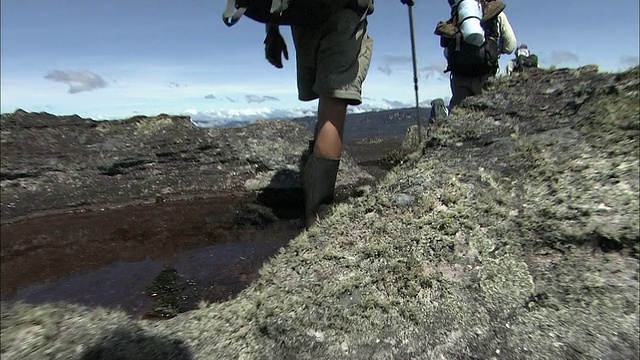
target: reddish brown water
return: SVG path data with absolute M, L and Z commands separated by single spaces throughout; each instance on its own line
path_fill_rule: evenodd
M 106 211 L 45 216 L 1 226 L 1 246 L 2 300 L 20 300 L 31 303 L 66 301 L 92 306 L 121 307 L 133 315 L 142 315 L 149 309 L 150 299 L 144 290 L 166 265 L 176 269 L 181 277 L 193 283 L 199 299 L 191 299 L 191 303 L 204 299 L 211 301 L 223 300 L 238 292 L 256 278 L 260 266 L 301 231 L 302 223 L 298 220 L 280 219 L 271 223 L 254 225 L 243 223 L 238 216 L 252 200 L 247 197 L 220 196 L 215 198 L 172 202 L 128 207 Z
M 1 300 L 6 301 L 21 301 L 32 303 L 63 301 L 90 306 L 119 307 L 135 317 L 145 316 L 153 306 L 148 287 L 166 266 L 173 268 L 188 287 L 180 295 L 185 300 L 181 311 L 193 309 L 200 300 L 221 301 L 235 295 L 258 277 L 258 269 L 304 229 L 299 217 L 302 209 L 293 207 L 302 201 L 295 195 L 274 194 L 276 201 L 270 205 L 277 218 L 255 215 L 255 199 L 245 194 L 222 194 L 209 198 L 136 205 L 101 211 L 40 215 L 32 214 L 19 221 L 1 226 L 0 248 Z M 379 179 L 389 167 L 379 161 L 382 156 L 399 146 L 401 138 L 394 138 L 379 142 L 353 142 L 344 147 L 366 169 Z

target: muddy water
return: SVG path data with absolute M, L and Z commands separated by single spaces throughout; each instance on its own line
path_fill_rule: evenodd
M 91 306 L 120 307 L 137 318 L 148 314 L 153 306 L 148 287 L 163 269 L 169 267 L 176 270 L 180 280 L 187 284 L 181 293 L 182 301 L 180 311 L 190 310 L 199 300 L 216 301 L 223 300 L 240 291 L 256 278 L 260 266 L 302 230 L 302 222 L 296 218 L 296 210 L 292 209 L 289 218 L 276 218 L 268 208 L 252 204 L 253 199 L 246 196 L 225 195 L 207 199 L 171 202 L 129 207 L 104 211 L 46 216 L 1 226 L 1 248 L 2 300 L 20 300 L 30 303 L 65 301 Z
M 134 317 L 155 317 L 194 309 L 200 301 L 221 301 L 233 296 L 257 279 L 260 267 L 303 230 L 302 209 L 295 206 L 301 203 L 301 194 L 287 194 L 273 193 L 260 200 L 244 194 L 222 194 L 209 198 L 130 206 L 107 210 L 34 216 L 1 226 L 0 245 L 1 301 L 22 301 L 35 304 L 56 301 L 70 302 L 88 306 L 101 306 L 122 309 Z M 366 170 L 377 178 L 383 177 L 389 167 L 379 160 L 388 152 L 399 147 L 402 138 L 391 138 L 381 142 L 355 141 L 348 143 L 345 148 Z M 158 287 L 168 288 L 179 301 L 170 300 L 163 305 L 165 309 L 158 312 L 158 297 L 150 286 L 163 276 L 170 279 Z M 273 208 L 257 205 L 256 200 Z

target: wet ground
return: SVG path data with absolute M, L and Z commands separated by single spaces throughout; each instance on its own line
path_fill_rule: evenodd
M 167 266 L 176 269 L 182 278 L 201 289 L 207 288 L 207 299 L 211 301 L 222 300 L 238 291 L 255 278 L 255 273 L 262 263 L 302 230 L 302 223 L 296 219 L 278 219 L 267 208 L 252 204 L 252 199 L 246 196 L 225 195 L 212 198 L 128 207 L 106 211 L 48 216 L 2 226 L 1 231 L 2 244 L 1 257 L 2 282 L 1 293 L 3 300 L 11 299 L 37 303 L 61 300 L 69 300 L 89 306 L 121 306 L 133 315 L 142 315 L 151 310 L 150 298 L 145 292 L 148 285 Z
M 284 209 L 262 206 L 256 198 L 246 194 L 219 194 L 214 197 L 124 207 L 111 210 L 40 216 L 1 226 L 0 266 L 2 278 L 1 297 L 3 301 L 22 301 L 33 303 L 67 301 L 89 306 L 120 307 L 134 317 L 162 317 L 193 309 L 201 301 L 222 301 L 236 294 L 257 278 L 260 267 L 303 230 L 302 207 L 293 208 L 291 199 L 285 202 Z M 376 178 L 382 177 L 389 167 L 381 158 L 400 145 L 401 139 L 351 141 L 345 150 Z

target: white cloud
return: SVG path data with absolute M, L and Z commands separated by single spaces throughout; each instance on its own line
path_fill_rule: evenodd
M 623 56 L 620 58 L 620 62 L 623 66 L 627 67 L 631 67 L 636 66 L 639 64 L 639 57 L 637 56 L 632 56 L 626 55 L 628 56 Z
M 424 67 L 420 68 L 420 75 L 424 77 L 426 81 L 432 78 L 439 79 L 447 79 L 447 74 L 443 73 L 447 66 L 444 62 L 440 63 L 432 63 Z
M 397 66 L 404 66 L 412 63 L 412 58 L 408 56 L 400 55 L 385 55 L 382 60 L 382 64 L 378 66 L 378 70 L 386 75 L 390 75 L 393 73 L 393 69 Z
M 386 75 L 390 75 L 392 74 L 392 70 L 390 66 L 386 64 L 383 64 L 378 66 L 378 70 L 385 74 Z
M 68 96 L 65 91 L 58 91 L 60 84 L 43 78 L 41 72 L 3 73 L 1 88 L 0 107 L 3 113 L 22 108 L 31 111 L 49 111 L 56 114 L 79 114 L 86 117 L 117 119 L 132 116 L 134 110 L 150 117 L 159 113 L 178 114 L 189 108 L 205 115 L 210 108 L 220 111 L 220 118 L 227 119 L 271 117 L 280 114 L 284 117 L 296 116 L 301 113 L 295 109 L 303 108 L 303 114 L 314 114 L 318 101 L 305 103 L 298 100 L 294 77 L 280 72 L 259 79 L 251 76 L 234 77 L 234 81 L 225 81 L 223 77 L 211 75 L 204 76 L 198 73 L 206 69 L 175 66 L 164 67 L 148 64 L 132 70 L 130 62 L 126 66 L 113 64 L 91 69 L 110 79 L 108 86 L 100 91 L 86 91 L 78 96 Z M 414 97 L 413 80 L 410 69 L 410 56 L 404 59 L 400 56 L 387 58 L 392 63 L 409 63 L 408 71 L 397 71 L 389 77 L 378 71 L 371 71 L 364 85 L 364 104 L 358 107 L 349 107 L 349 112 L 361 112 L 365 109 L 386 109 L 391 107 L 380 99 L 391 96 L 396 100 L 411 102 Z M 246 104 L 245 94 L 267 95 L 278 99 L 278 102 L 265 102 L 261 104 L 295 111 L 273 111 L 258 115 L 225 114 L 226 109 L 260 107 L 259 103 Z M 420 99 L 444 96 L 450 92 L 448 84 L 436 82 L 427 82 L 420 78 Z M 181 83 L 188 83 L 189 87 L 170 88 L 166 85 L 178 78 Z M 199 74 L 197 78 L 184 78 L 184 72 Z M 211 95 L 215 100 L 204 98 Z M 393 88 L 393 94 L 388 93 Z
M 404 102 L 396 100 L 383 99 L 383 102 L 387 104 L 389 107 L 390 108 L 401 108 L 413 106 L 411 104 Z
M 270 101 L 279 101 L 279 99 L 273 96 L 262 96 L 247 94 L 249 95 L 245 95 L 246 102 L 249 103 L 260 103 Z
M 45 77 L 46 79 L 66 84 L 69 86 L 69 93 L 73 94 L 85 91 L 91 91 L 99 88 L 103 88 L 107 86 L 107 84 L 102 77 L 90 71 L 85 70 L 83 71 L 73 71 L 67 72 L 59 70 L 52 70 Z
M 200 126 L 212 127 L 238 123 L 250 123 L 256 120 L 263 119 L 288 119 L 312 116 L 316 116 L 317 112 L 315 106 L 309 105 L 309 107 L 287 108 L 282 108 L 276 109 L 267 107 L 251 108 L 220 109 L 212 110 L 198 111 L 194 109 L 188 109 L 183 111 L 183 115 L 189 115 L 194 123 Z M 364 103 L 358 106 L 348 106 L 347 112 L 353 114 L 411 107 L 415 105 L 406 102 L 390 100 L 383 100 L 383 101 L 372 103 Z
M 579 58 L 578 55 L 568 51 L 552 51 L 550 55 L 550 62 L 555 65 L 568 62 L 579 62 Z
M 399 102 L 395 103 L 391 102 L 386 102 L 384 99 L 383 101 L 379 101 L 372 103 L 364 103 L 358 106 L 348 107 L 347 112 L 356 114 L 368 112 L 374 112 L 379 111 L 410 107 L 405 103 Z
M 208 126 L 222 126 L 226 124 L 237 122 L 252 122 L 261 119 L 286 119 L 309 116 L 313 116 L 317 112 L 312 108 L 302 108 L 276 109 L 264 107 L 258 108 L 241 108 L 217 110 L 211 110 L 197 111 L 189 108 L 183 112 L 191 117 L 193 122 L 199 125 Z

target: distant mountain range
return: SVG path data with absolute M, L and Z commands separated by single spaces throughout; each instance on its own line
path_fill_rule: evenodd
M 316 109 L 314 105 L 306 104 L 306 107 L 290 108 L 258 107 L 251 107 L 231 109 L 205 110 L 187 109 L 183 115 L 188 115 L 196 123 L 203 126 L 212 127 L 225 127 L 229 124 L 245 124 L 260 119 L 293 119 L 307 117 L 316 115 Z M 400 110 L 410 108 L 414 108 L 415 104 L 398 101 L 386 100 L 373 102 L 368 100 L 357 106 L 349 106 L 346 111 L 350 114 L 357 114 L 378 112 L 382 112 L 390 110 Z M 429 108 L 431 103 L 432 99 L 427 99 L 420 102 L 420 107 Z M 449 101 L 446 97 L 445 103 Z
M 363 139 L 392 137 L 405 135 L 407 128 L 416 124 L 416 109 L 412 107 L 404 108 L 364 111 L 362 107 L 349 109 L 345 126 L 345 140 L 350 141 Z M 292 111 L 274 111 L 267 115 L 258 117 L 255 115 L 247 119 L 241 117 L 237 119 L 226 117 L 216 119 L 198 116 L 202 113 L 189 113 L 180 115 L 197 126 L 212 128 L 227 128 L 245 126 L 259 120 L 289 120 L 304 126 L 313 132 L 317 119 L 315 111 L 304 111 L 300 112 Z M 420 122 L 423 126 L 428 123 L 431 107 L 420 107 Z M 60 116 L 44 112 L 38 113 L 47 118 L 55 118 Z M 12 114 L 30 114 L 26 110 L 18 109 Z M 147 115 L 137 115 L 128 119 L 132 119 L 138 117 L 146 119 Z M 81 119 L 77 114 L 70 117 Z M 7 113 L 2 116 L 10 116 L 12 113 Z M 167 114 L 159 114 L 166 116 L 171 116 Z
M 416 108 L 405 108 L 370 112 L 348 114 L 345 126 L 345 140 L 355 140 L 378 137 L 382 138 L 400 136 L 405 135 L 407 128 L 417 123 L 416 118 Z M 308 117 L 292 119 L 295 122 L 314 130 L 316 122 L 316 117 Z M 423 126 L 427 124 L 430 113 L 430 108 L 420 108 L 420 122 Z

